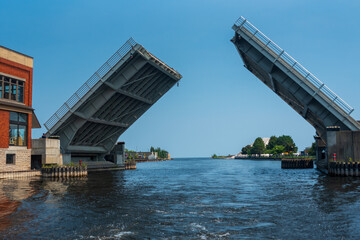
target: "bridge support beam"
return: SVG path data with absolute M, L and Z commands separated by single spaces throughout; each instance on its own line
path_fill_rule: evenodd
M 73 114 L 89 122 L 97 123 L 105 125 L 120 127 L 121 127 L 125 128 L 129 126 L 129 125 L 125 123 L 121 123 L 117 122 L 104 120 L 102 119 L 98 119 L 90 117 L 87 117 L 83 114 L 79 112 L 74 112 Z
M 137 100 L 142 102 L 148 104 L 152 105 L 153 103 L 152 101 L 137 95 L 130 92 L 125 91 L 121 89 L 117 89 L 113 84 L 106 82 L 105 81 L 105 85 L 106 85 L 112 89 L 113 90 L 119 93 L 128 97 L 130 97 Z

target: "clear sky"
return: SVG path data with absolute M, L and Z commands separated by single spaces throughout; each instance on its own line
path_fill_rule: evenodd
M 235 154 L 257 137 L 267 137 L 286 134 L 293 137 L 300 150 L 312 143 L 315 129 L 245 68 L 235 48 L 230 41 L 234 34 L 231 26 L 241 14 L 285 50 L 353 107 L 355 111 L 352 115 L 356 120 L 360 119 L 360 83 L 358 75 L 360 50 L 360 1 L 315 1 L 265 0 L 261 1 L 165 0 L 119 1 L 64 0 L 58 1 L 10 1 L 0 0 L 0 44 L 34 57 L 33 106 L 42 125 L 130 36 L 183 75 L 179 87 L 174 87 L 137 121 L 118 139 L 126 142 L 126 148 L 137 150 L 148 150 L 151 145 L 167 149 L 174 157 L 209 156 L 214 153 L 221 154 Z M 45 128 L 33 131 L 33 137 L 40 137 Z

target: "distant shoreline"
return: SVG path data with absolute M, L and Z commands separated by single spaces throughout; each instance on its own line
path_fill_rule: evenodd
M 255 157 L 253 156 L 249 157 L 223 156 L 219 156 L 215 157 L 211 157 L 211 159 L 230 159 L 247 160 L 264 160 L 279 161 L 289 159 L 307 160 L 315 160 L 315 157 L 313 156 L 295 156 L 277 157 Z
M 315 157 L 313 156 L 306 156 L 294 157 L 288 156 L 286 157 L 235 157 L 235 159 L 246 160 L 266 160 L 279 161 L 289 159 L 307 160 L 315 160 Z
M 219 156 L 215 157 L 209 157 L 212 159 L 234 159 L 234 157 L 232 156 Z
M 136 163 L 148 162 L 152 162 L 165 161 L 173 160 L 173 158 L 169 158 L 171 159 L 152 159 L 154 160 L 148 159 L 135 159 Z
M 283 159 L 281 158 L 262 157 L 249 157 L 251 158 L 247 157 L 236 157 L 233 159 L 242 160 L 267 160 L 276 161 L 280 161 Z

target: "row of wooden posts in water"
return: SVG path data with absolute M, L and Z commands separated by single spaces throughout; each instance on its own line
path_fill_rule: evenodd
M 313 160 L 314 159 L 308 158 L 298 159 L 294 158 L 292 159 L 282 159 L 281 162 L 281 168 L 286 169 L 303 169 L 312 168 L 314 167 Z
M 41 169 L 42 177 L 50 178 L 52 177 L 56 178 L 61 177 L 65 178 L 68 177 L 76 177 L 87 176 L 88 174 L 87 168 L 86 166 L 70 167 L 64 166 L 60 166 L 62 167 L 55 167 L 43 168 Z
M 87 176 L 88 174 L 88 170 L 86 166 L 55 166 L 53 167 L 49 167 L 43 168 L 41 169 L 41 173 L 42 177 L 49 178 L 61 178 L 76 177 Z M 132 162 L 126 162 L 124 168 L 125 169 L 136 169 L 136 162 L 134 161 Z
M 356 177 L 360 176 L 360 162 L 330 162 L 329 164 L 328 173 L 329 175 L 334 176 L 356 176 Z
M 360 176 L 360 162 L 330 162 L 329 165 L 328 170 L 328 174 L 331 176 L 351 176 L 356 177 Z M 281 162 L 281 168 L 286 169 L 301 169 L 312 168 L 314 167 L 313 163 L 313 159 L 282 159 Z

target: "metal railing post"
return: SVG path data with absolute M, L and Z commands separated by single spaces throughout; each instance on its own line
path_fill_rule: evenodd
M 247 20 L 245 18 L 244 20 L 238 27 L 240 30 L 241 28 L 245 23 Z

